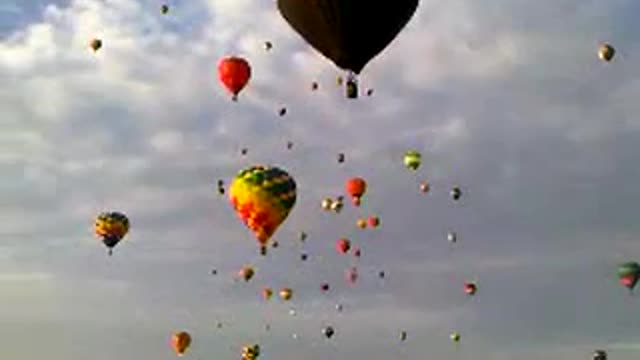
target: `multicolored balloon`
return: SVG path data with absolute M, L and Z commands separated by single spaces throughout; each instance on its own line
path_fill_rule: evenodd
M 130 226 L 129 219 L 123 213 L 117 212 L 103 212 L 96 218 L 94 226 L 95 234 L 100 237 L 103 243 L 108 249 L 109 255 L 112 255 L 112 250 L 124 237 L 128 233 Z
M 252 166 L 239 172 L 233 181 L 229 189 L 229 200 L 239 217 L 249 229 L 253 231 L 260 246 L 262 255 L 266 254 L 266 249 L 268 241 L 287 217 L 294 206 L 297 199 L 296 184 L 293 178 L 285 171 L 276 167 L 268 166 Z
M 636 262 L 627 262 L 620 265 L 619 266 L 617 271 L 620 284 L 626 287 L 632 292 L 637 283 L 640 278 L 640 265 Z

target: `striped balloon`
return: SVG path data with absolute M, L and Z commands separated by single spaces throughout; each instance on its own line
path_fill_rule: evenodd
M 276 167 L 266 166 L 253 166 L 239 172 L 233 181 L 229 189 L 229 200 L 240 218 L 248 228 L 253 231 L 257 240 L 263 249 L 266 249 L 266 244 L 280 225 L 286 218 L 295 204 L 296 200 L 296 184 L 292 177 L 285 171 Z

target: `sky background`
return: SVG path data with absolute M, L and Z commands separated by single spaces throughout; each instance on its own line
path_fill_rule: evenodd
M 281 19 L 272 1 L 238 0 L 170 1 L 170 14 L 161 16 L 157 0 L 79 0 L 59 2 L 40 0 L 1 0 L 0 5 L 0 249 L 0 354 L 7 359 L 173 360 L 167 340 L 173 331 L 186 329 L 194 336 L 188 359 L 238 359 L 243 344 L 260 343 L 263 360 L 411 359 L 486 360 L 589 359 L 595 348 L 605 348 L 613 360 L 637 360 L 640 353 L 640 302 L 616 283 L 616 264 L 639 257 L 640 138 L 638 114 L 640 46 L 636 40 L 640 3 L 632 0 L 421 0 L 415 16 L 396 40 L 367 66 L 360 77 L 361 89 L 375 88 L 373 96 L 350 102 L 334 82 L 340 71 L 314 51 Z M 288 170 L 298 184 L 298 203 L 275 236 L 282 245 L 265 258 L 258 256 L 254 239 L 215 187 L 217 179 L 229 180 L 242 168 L 257 163 L 274 164 Z M 91 231 L 94 217 L 105 209 L 125 212 L 131 220 L 132 230 L 110 257 Z M 217 59 L 232 53 L 250 60 L 254 76 L 235 104 L 217 81 Z M 338 215 L 321 212 L 321 199 L 339 194 L 350 176 L 363 176 L 370 187 L 360 210 L 348 206 Z M 353 259 L 335 254 L 334 241 L 344 235 L 362 247 L 359 283 L 348 287 L 342 275 Z M 259 296 L 262 286 L 294 288 L 294 298 L 288 305 L 276 300 L 266 305 Z M 402 159 L 406 149 L 421 150 L 424 161 L 417 174 L 404 169 Z M 360 231 L 353 224 L 360 215 L 378 214 L 382 224 L 377 230 Z M 601 41 L 611 42 L 619 52 L 610 64 L 599 62 L 596 52 Z M 256 266 L 256 276 L 249 284 L 233 282 L 233 275 L 246 263 Z M 465 280 L 478 280 L 479 294 L 469 300 L 461 290 Z M 465 191 L 460 203 L 452 203 L 447 191 L 456 183 Z M 87 47 L 94 36 L 103 39 L 103 48 L 95 55 Z M 337 333 L 330 341 L 322 338 L 321 327 L 331 324 Z M 425 196 L 417 188 L 422 179 L 432 182 L 432 192 Z M 450 229 L 459 234 L 453 250 L 445 237 Z M 447 339 L 452 330 L 462 333 L 458 347 Z M 310 234 L 305 245 L 296 240 L 300 230 Z M 318 288 L 327 281 L 333 288 L 326 296 Z M 341 167 L 335 161 L 338 152 L 347 154 Z M 298 260 L 302 250 L 311 255 L 307 263 Z M 409 332 L 407 342 L 398 341 L 401 330 Z M 312 81 L 319 81 L 319 91 L 308 90 Z M 284 118 L 277 115 L 282 105 L 289 110 Z M 262 46 L 267 40 L 274 44 L 269 53 Z M 238 153 L 243 146 L 250 150 L 245 158 Z M 381 269 L 388 275 L 383 281 L 376 276 Z

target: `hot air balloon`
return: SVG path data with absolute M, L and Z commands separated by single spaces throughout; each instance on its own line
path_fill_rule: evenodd
M 430 190 L 430 185 L 429 183 L 425 181 L 420 184 L 420 191 L 424 193 L 428 193 Z
M 356 267 L 352 267 L 346 270 L 345 277 L 347 281 L 348 282 L 352 284 L 356 282 L 358 278 L 358 271 Z
M 271 288 L 265 287 L 267 288 L 263 288 L 262 293 L 262 297 L 266 300 L 270 300 L 273 294 L 273 290 Z
M 344 153 L 340 153 L 337 155 L 337 159 L 338 163 L 344 163 L 345 159 L 345 155 Z
M 344 254 L 348 252 L 350 250 L 351 246 L 350 241 L 346 239 L 342 238 L 343 239 L 339 239 L 336 243 L 336 250 L 340 253 Z
M 311 86 L 311 90 L 314 91 L 316 91 L 319 87 L 318 83 L 316 82 L 312 82 Z
M 612 60 L 616 52 L 614 47 L 607 43 L 605 43 L 600 45 L 598 52 L 598 56 L 602 61 L 609 62 Z
M 359 248 L 354 248 L 354 249 L 353 253 L 354 257 L 359 258 L 361 257 L 361 249 Z
M 292 297 L 293 293 L 292 289 L 288 288 L 284 288 L 280 290 L 279 294 L 281 299 L 285 301 L 289 301 Z
M 594 360 L 607 360 L 607 353 L 603 350 L 595 350 L 592 358 Z
M 276 167 L 266 166 L 252 166 L 239 172 L 233 181 L 229 189 L 229 200 L 240 218 L 248 228 L 252 230 L 261 248 L 261 253 L 266 255 L 266 245 L 279 226 L 287 217 L 296 202 L 296 184 L 292 177 L 285 171 Z
M 330 287 L 331 286 L 327 283 L 323 283 L 321 286 L 321 291 L 324 292 L 325 292 L 329 291 Z
M 218 65 L 218 73 L 219 79 L 226 88 L 232 95 L 232 100 L 237 101 L 238 95 L 247 84 L 249 82 L 251 75 L 251 68 L 248 62 L 243 58 L 232 56 L 221 59 Z
M 401 341 L 405 341 L 407 338 L 407 332 L 405 331 L 401 331 L 400 339 Z
M 94 225 L 95 234 L 100 237 L 103 243 L 108 249 L 108 254 L 112 255 L 113 248 L 121 241 L 128 232 L 130 227 L 129 219 L 123 213 L 117 212 L 103 212 L 97 216 Z
M 339 68 L 348 71 L 347 94 L 349 98 L 357 98 L 357 88 L 355 78 L 367 64 L 372 59 L 389 45 L 409 21 L 415 12 L 418 5 L 418 0 L 398 0 L 391 2 L 360 0 L 345 1 L 341 0 L 318 0 L 311 2 L 307 0 L 278 0 L 277 4 L 280 14 L 299 35 L 316 50 L 335 63 Z
M 95 38 L 96 39 L 92 39 L 89 45 L 91 49 L 95 52 L 97 52 L 102 46 L 102 40 Z
M 273 46 L 271 42 L 269 41 L 265 41 L 264 43 L 264 47 L 266 51 L 267 51 L 271 50 Z
M 189 333 L 185 331 L 179 331 L 181 332 L 174 333 L 171 338 L 171 345 L 174 350 L 178 356 L 183 356 L 184 354 L 191 344 L 192 339 Z
M 372 96 L 374 91 L 373 89 L 367 89 L 366 94 L 368 96 Z
M 335 200 L 337 201 L 333 201 L 331 205 L 331 210 L 335 212 L 336 213 L 340 213 L 343 207 L 343 203 L 342 200 Z
M 361 218 L 356 221 L 356 226 L 361 229 L 365 229 L 367 226 L 367 221 L 364 219 Z
M 304 253 L 303 252 L 300 256 L 301 261 L 306 261 L 308 258 L 308 254 Z
M 321 205 L 324 210 L 327 211 L 331 210 L 333 202 L 334 201 L 330 198 L 326 198 L 322 201 Z
M 282 116 L 286 115 L 287 111 L 286 107 L 281 107 L 283 108 L 280 108 L 278 112 L 279 116 Z
M 331 326 L 327 326 L 322 329 L 322 331 L 323 335 L 327 338 L 329 339 L 330 338 L 335 334 L 335 331 L 333 327 Z
M 477 286 L 475 283 L 471 282 L 468 282 L 464 284 L 464 291 L 467 295 L 474 296 L 477 291 Z
M 241 357 L 242 360 L 255 360 L 259 357 L 260 353 L 260 349 L 259 345 L 255 344 L 251 345 L 247 345 L 243 347 Z
M 454 232 L 452 231 L 447 234 L 447 238 L 450 243 L 456 243 L 457 241 L 457 234 Z
M 636 262 L 627 262 L 620 265 L 619 266 L 617 271 L 620 284 L 628 288 L 630 292 L 634 289 L 640 277 L 640 265 Z
M 367 220 L 367 223 L 369 227 L 375 228 L 379 226 L 380 222 L 380 221 L 379 217 L 375 216 L 369 216 Z
M 367 187 L 366 181 L 363 178 L 355 177 L 348 180 L 345 184 L 345 189 L 348 195 L 351 195 L 352 201 L 355 206 L 359 206 L 361 201 L 361 197 L 365 194 Z
M 457 343 L 459 342 L 461 337 L 459 333 L 458 332 L 454 332 L 450 334 L 450 338 L 453 342 Z
M 255 272 L 253 268 L 249 266 L 244 266 L 238 273 L 238 277 L 242 279 L 246 282 L 248 282 L 254 276 Z
M 405 153 L 404 158 L 404 165 L 409 169 L 414 171 L 418 169 L 421 164 L 421 154 L 418 152 L 414 150 L 410 150 Z
M 167 14 L 169 10 L 169 6 L 165 4 L 164 3 L 161 7 L 161 12 L 163 15 Z
M 461 190 L 458 186 L 454 186 L 450 192 L 450 195 L 454 201 L 455 201 L 459 200 L 462 194 Z
M 241 155 L 243 156 L 247 155 L 248 151 L 248 149 L 246 148 L 242 148 L 241 151 Z

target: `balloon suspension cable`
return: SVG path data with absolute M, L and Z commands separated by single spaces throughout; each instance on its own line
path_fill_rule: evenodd
M 346 92 L 347 98 L 352 99 L 357 99 L 358 97 L 358 89 L 357 78 L 355 74 L 351 71 L 349 71 L 347 75 L 346 90 Z

